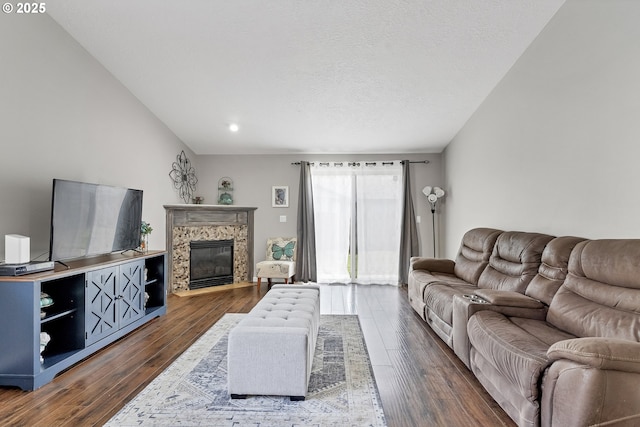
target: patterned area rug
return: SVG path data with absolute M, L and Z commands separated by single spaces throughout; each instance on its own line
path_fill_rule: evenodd
M 270 396 L 250 396 L 246 399 L 230 399 L 227 390 L 226 378 L 228 332 L 242 318 L 243 314 L 227 314 L 220 320 L 105 425 L 110 426 L 279 426 L 386 426 L 385 419 L 357 315 L 322 315 L 309 388 L 305 401 L 291 402 L 288 397 Z M 268 370 L 268 360 L 255 362 L 262 363 Z

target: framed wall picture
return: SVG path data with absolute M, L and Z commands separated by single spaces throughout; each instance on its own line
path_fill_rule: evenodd
M 272 201 L 272 207 L 289 207 L 289 186 L 273 186 L 272 189 L 271 199 Z

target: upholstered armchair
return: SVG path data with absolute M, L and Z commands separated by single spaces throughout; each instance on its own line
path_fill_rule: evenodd
M 272 279 L 283 279 L 285 284 L 288 283 L 290 278 L 293 283 L 295 274 L 295 258 L 297 238 L 292 238 L 274 237 L 267 240 L 266 260 L 257 263 L 256 268 L 257 284 L 259 289 L 261 285 L 261 279 L 265 277 L 268 281 L 268 287 L 270 290 L 272 283 Z

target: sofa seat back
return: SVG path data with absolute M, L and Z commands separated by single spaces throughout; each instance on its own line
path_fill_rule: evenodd
M 585 240 L 584 238 L 569 236 L 562 236 L 552 239 L 546 246 L 542 254 L 541 261 L 538 271 L 526 289 L 525 295 L 540 301 L 549 306 L 554 296 L 564 281 L 568 273 L 568 266 L 570 255 L 574 247 L 579 243 Z
M 463 236 L 460 248 L 456 257 L 454 271 L 455 276 L 471 284 L 476 285 L 481 274 L 487 266 L 498 236 L 503 232 L 500 230 L 489 228 L 477 228 L 467 231 Z
M 510 231 L 501 233 L 498 237 L 488 264 L 480 276 L 478 282 L 478 287 L 482 288 L 512 291 L 524 294 L 530 282 L 538 272 L 544 248 L 554 237 L 546 234 Z
M 524 296 L 520 293 L 500 290 L 481 288 L 476 289 L 474 293 L 494 306 L 474 304 L 470 301 L 458 298 L 454 299 L 453 318 L 453 347 L 456 355 L 470 368 L 470 345 L 466 326 L 469 319 L 476 312 L 488 309 L 497 311 L 507 316 L 514 317 L 524 317 L 542 320 L 546 318 L 548 306 L 567 274 L 570 254 L 575 245 L 585 239 L 574 237 L 563 236 L 552 239 L 545 247 L 542 253 L 540 267 L 527 288 Z M 541 337 L 545 334 L 531 331 L 531 335 Z
M 640 239 L 604 239 L 584 241 L 578 244 L 571 253 L 567 277 L 550 304 L 547 321 L 556 327 L 578 337 L 600 337 L 615 338 L 640 342 Z

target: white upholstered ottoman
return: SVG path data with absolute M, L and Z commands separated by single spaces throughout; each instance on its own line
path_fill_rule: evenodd
M 228 341 L 228 390 L 232 398 L 244 398 L 248 395 L 275 395 L 288 396 L 293 400 L 304 400 L 308 386 L 319 326 L 320 309 L 319 285 L 275 285 L 251 311 L 230 331 Z

